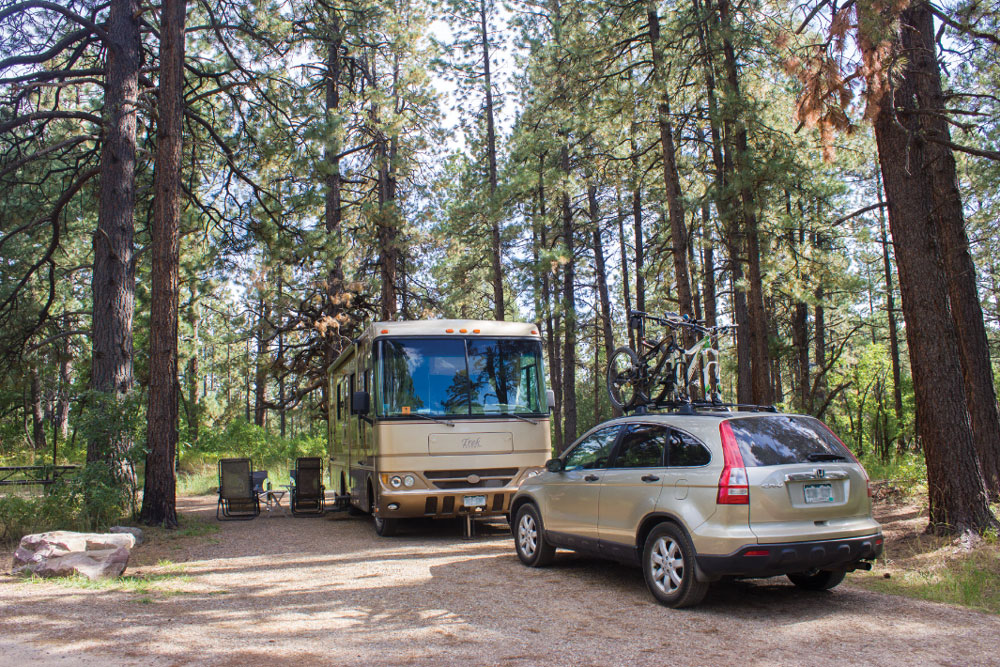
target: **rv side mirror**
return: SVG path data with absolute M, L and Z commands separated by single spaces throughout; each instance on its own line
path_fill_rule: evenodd
M 563 471 L 565 465 L 563 460 L 558 458 L 554 458 L 547 461 L 545 465 L 546 469 L 550 472 L 554 473 Z
M 370 396 L 368 392 L 364 391 L 358 391 L 353 393 L 352 398 L 352 413 L 364 416 L 368 414 L 370 410 Z
M 547 406 L 550 410 L 554 409 L 556 404 L 555 399 L 555 392 L 551 389 L 546 390 Z

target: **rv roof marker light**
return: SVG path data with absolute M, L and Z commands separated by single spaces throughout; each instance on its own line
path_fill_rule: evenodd
M 447 334 L 448 333 L 454 333 L 454 329 L 449 328 L 445 330 Z
M 463 334 L 468 332 L 468 330 L 464 328 L 463 328 L 459 330 L 460 333 L 464 333 Z
M 479 334 L 480 333 L 480 329 L 473 329 L 473 333 L 475 334 Z
M 381 332 L 381 334 L 388 334 L 389 332 L 389 330 L 387 329 L 382 329 Z
M 533 330 L 532 329 L 531 334 L 536 335 L 538 334 L 538 332 L 537 330 Z

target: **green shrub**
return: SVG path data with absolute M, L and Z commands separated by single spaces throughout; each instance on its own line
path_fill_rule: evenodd
M 312 435 L 300 435 L 293 438 L 285 438 L 269 433 L 262 427 L 249 423 L 242 419 L 231 421 L 223 430 L 211 430 L 203 433 L 196 444 L 186 448 L 182 454 L 182 459 L 208 461 L 215 459 L 229 457 L 249 457 L 258 465 L 265 465 L 283 463 L 302 456 L 321 456 L 326 453 L 325 437 Z
M 98 531 L 120 522 L 131 515 L 134 505 L 131 489 L 116 483 L 107 467 L 102 464 L 89 464 L 75 474 L 64 476 L 44 489 L 41 495 L 28 497 L 17 495 L 0 496 L 0 542 L 10 544 L 18 541 L 25 534 L 58 530 Z

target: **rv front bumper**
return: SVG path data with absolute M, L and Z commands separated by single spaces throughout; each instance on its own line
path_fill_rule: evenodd
M 470 514 L 477 516 L 496 516 L 508 513 L 511 499 L 518 487 L 504 487 L 502 488 L 484 488 L 454 489 L 446 491 L 431 489 L 400 491 L 383 490 L 375 513 L 382 518 L 449 517 L 464 516 Z

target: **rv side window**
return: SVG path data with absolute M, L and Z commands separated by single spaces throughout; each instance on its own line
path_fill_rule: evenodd
M 348 382 L 348 414 L 353 414 L 353 396 L 355 392 L 355 374 L 353 373 L 349 375 Z

